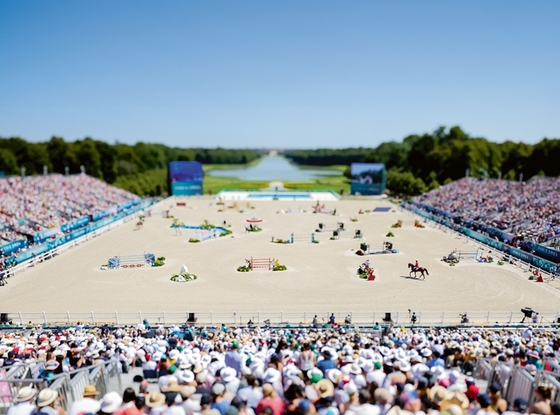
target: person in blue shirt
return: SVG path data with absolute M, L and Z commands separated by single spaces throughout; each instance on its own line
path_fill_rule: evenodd
M 435 366 L 440 366 L 445 367 L 445 363 L 440 354 L 438 351 L 434 351 L 433 354 L 433 358 L 426 363 L 426 365 L 430 368 L 434 367 Z
M 317 367 L 322 371 L 324 377 L 325 377 L 328 370 L 336 368 L 336 364 L 334 360 L 332 360 L 332 356 L 329 350 L 324 350 L 322 353 L 324 359 L 320 361 L 317 363 Z
M 230 402 L 224 397 L 226 390 L 225 385 L 220 382 L 216 382 L 212 387 L 211 393 L 214 401 L 212 408 L 218 410 L 220 413 L 220 415 L 226 415 L 227 411 L 230 406 Z

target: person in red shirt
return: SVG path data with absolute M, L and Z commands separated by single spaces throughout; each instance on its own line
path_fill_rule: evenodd
M 260 415 L 264 408 L 268 407 L 272 409 L 273 415 L 282 415 L 285 409 L 285 405 L 282 399 L 278 397 L 274 390 L 273 386 L 270 384 L 266 384 L 262 386 L 262 391 L 264 396 L 258 404 L 255 410 L 256 415 Z

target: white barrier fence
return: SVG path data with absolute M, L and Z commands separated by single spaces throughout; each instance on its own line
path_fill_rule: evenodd
M 411 325 L 411 311 L 363 312 L 341 311 L 334 312 L 316 311 L 288 312 L 235 311 L 229 312 L 219 312 L 190 310 L 182 312 L 116 312 L 23 312 L 19 311 L 3 313 L 12 324 L 20 326 L 31 325 L 71 325 L 80 322 L 84 324 L 96 324 L 128 325 L 141 323 L 146 319 L 152 325 L 166 325 L 186 323 L 191 313 L 195 315 L 197 325 L 246 325 L 250 319 L 254 324 L 287 325 L 294 326 L 311 324 L 316 314 L 319 324 L 328 324 L 330 315 L 334 313 L 337 323 L 343 323 L 348 316 L 354 326 L 372 326 L 377 323 L 381 324 Z M 465 327 L 470 326 L 514 326 L 520 324 L 524 316 L 522 312 L 506 311 L 475 311 L 467 312 L 469 324 L 462 324 L 460 315 L 466 311 L 416 311 L 416 326 L 447 326 L 460 325 Z M 558 322 L 560 318 L 560 312 L 541 312 L 539 320 L 536 324 L 526 320 L 525 324 L 549 326 Z

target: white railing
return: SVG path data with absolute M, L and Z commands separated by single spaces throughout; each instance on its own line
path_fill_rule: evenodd
M 310 325 L 317 314 L 318 324 L 328 324 L 331 312 L 322 311 L 277 312 L 243 311 L 221 312 L 189 310 L 182 312 L 169 312 L 165 311 L 157 312 L 93 312 L 8 312 L 8 319 L 12 320 L 12 324 L 20 326 L 31 325 L 61 326 L 74 325 L 78 322 L 88 325 L 128 325 L 141 323 L 146 319 L 152 326 L 163 325 L 174 325 L 187 323 L 190 313 L 194 313 L 196 320 L 196 325 L 216 326 L 221 324 L 232 325 L 246 325 L 250 320 L 257 325 L 269 324 L 296 327 L 300 325 Z M 521 311 L 467 311 L 470 324 L 462 325 L 460 315 L 466 311 L 416 311 L 416 326 L 448 326 L 453 325 L 490 327 L 495 326 L 512 326 L 520 324 L 524 316 Z M 343 323 L 348 315 L 352 325 L 363 326 L 383 325 L 392 322 L 384 320 L 388 312 L 393 323 L 397 325 L 411 325 L 411 312 L 399 310 L 363 312 L 341 311 L 333 312 L 337 323 Z M 527 318 L 525 323 L 546 326 L 556 323 L 560 317 L 560 312 L 556 311 L 540 312 L 540 320 L 535 324 Z

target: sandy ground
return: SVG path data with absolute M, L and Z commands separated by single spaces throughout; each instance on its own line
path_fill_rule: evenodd
M 219 226 L 224 220 L 231 224 L 232 236 L 195 244 L 187 242 L 195 231 L 184 230 L 182 236 L 176 236 L 170 227 L 172 220 L 159 217 L 148 218 L 142 230 L 135 230 L 134 220 L 11 278 L 8 286 L 0 287 L 0 309 L 8 311 L 147 311 L 205 311 L 258 310 L 262 311 L 347 310 L 359 311 L 411 309 L 429 311 L 452 310 L 517 310 L 527 305 L 542 311 L 560 310 L 560 292 L 554 284 L 539 284 L 528 281 L 528 274 L 511 265 L 483 264 L 470 260 L 452 268 L 439 260 L 454 249 L 473 251 L 477 249 L 451 234 L 428 226 L 422 230 L 413 227 L 415 217 L 384 201 L 343 201 L 327 203 L 327 208 L 337 208 L 338 216 L 310 213 L 312 202 L 252 202 L 255 210 L 248 210 L 245 202 L 238 202 L 245 210 L 225 208 L 225 212 L 217 212 L 222 207 L 207 199 L 189 199 L 189 207 L 173 207 L 170 213 L 187 224 L 197 225 L 206 220 Z M 361 229 L 372 251 L 381 249 L 383 241 L 391 240 L 400 253 L 368 256 L 378 278 L 372 283 L 357 278 L 356 269 L 365 259 L 354 254 L 361 241 L 352 238 L 356 229 Z M 103 271 L 99 268 L 113 255 L 140 254 L 145 252 L 167 257 L 166 264 L 159 268 Z M 337 241 L 328 240 L 332 232 L 316 233 L 319 244 L 302 241 L 287 245 L 270 243 L 272 237 L 287 239 L 291 233 L 311 235 L 321 222 L 332 228 L 340 220 L 347 229 Z M 289 269 L 284 272 L 260 271 L 240 273 L 235 270 L 251 256 L 276 258 Z M 430 271 L 424 282 L 408 276 L 407 263 L 417 260 Z M 170 278 L 184 263 L 199 279 L 186 283 L 171 282 Z M 244 233 L 245 220 L 254 216 L 262 217 L 263 232 Z M 371 209 L 376 206 L 393 206 L 392 212 L 357 215 L 359 209 Z M 279 210 L 300 207 L 307 213 L 279 214 Z M 402 229 L 390 229 L 400 218 L 404 221 Z M 394 238 L 384 237 L 389 230 L 395 234 Z M 358 223 L 351 222 L 350 217 L 357 217 Z

